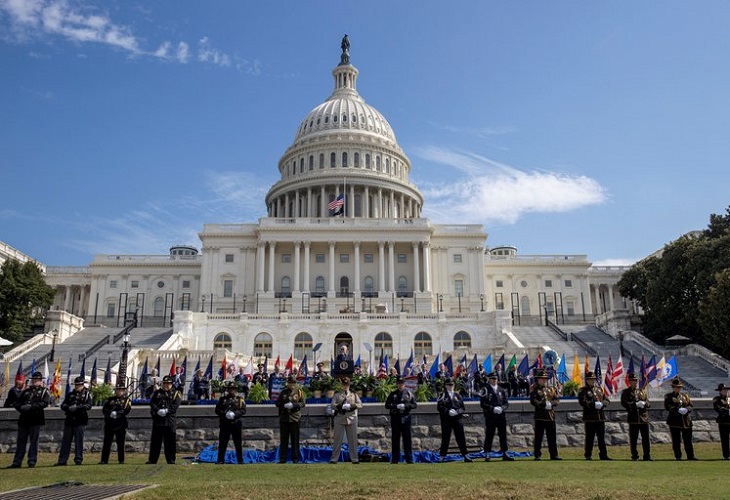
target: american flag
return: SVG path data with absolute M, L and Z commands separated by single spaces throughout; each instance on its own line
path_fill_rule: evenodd
M 344 205 L 344 194 L 340 194 L 328 204 L 328 210 L 333 211 L 339 211 Z
M 615 366 L 613 370 L 613 390 L 614 394 L 618 394 L 620 387 L 620 382 L 624 382 L 624 374 L 622 357 L 619 353 L 618 359 Z

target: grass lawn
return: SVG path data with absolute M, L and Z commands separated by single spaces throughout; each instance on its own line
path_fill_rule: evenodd
M 458 499 L 660 500 L 717 499 L 730 498 L 730 490 L 724 480 L 730 470 L 730 461 L 722 461 L 719 443 L 695 444 L 698 462 L 675 461 L 669 445 L 653 445 L 654 462 L 631 462 L 628 447 L 609 447 L 612 462 L 584 461 L 581 448 L 565 448 L 560 450 L 563 461 L 557 462 L 522 459 L 512 462 L 494 461 L 490 462 L 399 465 L 381 463 L 341 464 L 292 464 L 230 465 L 196 464 L 178 458 L 178 465 L 144 465 L 146 455 L 128 453 L 126 465 L 96 465 L 98 454 L 88 455 L 84 466 L 52 467 L 57 455 L 42 454 L 36 469 L 0 470 L 0 491 L 72 481 L 90 484 L 152 484 L 158 486 L 123 498 L 156 499 L 226 499 L 266 499 L 291 500 L 344 498 L 348 500 L 397 498 Z M 0 468 L 9 465 L 13 456 L 0 454 Z

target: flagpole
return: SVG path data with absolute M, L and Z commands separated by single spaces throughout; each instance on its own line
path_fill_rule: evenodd
M 343 176 L 343 211 L 342 209 L 343 219 L 347 218 L 346 217 L 347 205 L 348 198 L 349 198 L 346 193 L 346 176 Z

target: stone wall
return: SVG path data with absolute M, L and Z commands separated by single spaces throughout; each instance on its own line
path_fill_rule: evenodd
M 194 453 L 217 441 L 218 423 L 213 406 L 190 406 L 182 405 L 178 413 L 178 448 L 181 453 Z M 275 405 L 250 405 L 244 420 L 244 447 L 268 450 L 278 445 L 278 420 Z M 360 411 L 359 426 L 360 443 L 384 451 L 390 450 L 390 427 L 387 415 L 382 404 L 368 404 Z M 422 403 L 413 413 L 413 432 L 414 450 L 437 450 L 440 444 L 440 428 L 435 403 Z M 531 450 L 533 443 L 533 410 L 528 401 L 512 401 L 508 413 L 509 448 Z M 301 427 L 301 440 L 303 445 L 331 445 L 331 420 L 326 414 L 326 405 L 318 404 L 305 407 Z M 580 408 L 575 400 L 565 400 L 558 408 L 558 443 L 559 447 L 582 446 L 584 437 Z M 127 435 L 127 452 L 144 452 L 148 450 L 151 432 L 151 418 L 147 406 L 134 406 L 129 416 L 130 425 Z M 710 399 L 694 400 L 694 440 L 698 442 L 717 441 L 719 437 Z M 46 424 L 41 433 L 39 447 L 41 452 L 56 452 L 60 444 L 64 414 L 57 408 L 46 409 Z M 628 444 L 628 426 L 625 412 L 618 410 L 618 402 L 613 402 L 607 411 L 607 443 L 614 445 Z M 17 426 L 17 413 L 12 409 L 0 409 L 0 453 L 14 452 Z M 467 443 L 470 447 L 482 445 L 484 437 L 484 421 L 478 402 L 467 402 L 467 410 L 471 415 L 465 421 Z M 93 408 L 86 433 L 85 448 L 93 453 L 101 452 L 103 418 L 100 408 Z M 666 415 L 661 401 L 652 401 L 651 418 L 651 434 L 653 442 L 670 443 L 669 431 L 665 423 Z M 496 437 L 494 447 L 498 446 Z

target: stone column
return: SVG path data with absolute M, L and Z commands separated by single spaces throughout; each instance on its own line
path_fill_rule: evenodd
M 385 243 L 382 241 L 378 241 L 379 259 L 379 266 L 378 287 L 380 292 L 385 292 L 385 262 L 384 247 Z
M 300 292 L 300 255 L 301 241 L 294 241 L 294 275 L 293 292 Z
M 609 305 L 609 311 L 614 311 L 614 302 L 613 287 L 612 285 L 608 285 L 608 289 Z
M 370 217 L 370 208 L 369 191 L 369 187 L 365 185 L 364 192 L 364 196 L 362 205 L 363 207 L 363 217 L 367 217 L 366 218 Z
M 420 273 L 419 266 L 420 268 L 419 253 L 420 250 L 418 242 L 412 242 L 413 254 L 413 264 L 414 268 L 413 289 L 414 293 L 416 292 L 420 292 Z
M 388 216 L 388 218 L 392 219 L 395 218 L 395 194 L 393 190 L 390 190 L 390 197 L 389 195 L 390 204 Z
M 430 246 L 430 242 L 422 242 L 424 257 L 424 262 L 423 266 L 424 272 L 424 292 L 431 292 L 431 263 Z
M 285 194 L 285 198 L 284 205 L 285 203 L 284 212 L 284 218 L 288 218 L 291 217 L 290 209 L 290 205 L 289 201 L 290 201 L 288 192 Z
M 354 245 L 354 285 L 352 288 L 355 293 L 360 293 L 360 242 L 355 240 Z
M 257 269 L 256 274 L 256 292 L 264 292 L 265 255 L 265 241 L 259 241 L 257 245 L 256 256 L 256 265 Z
M 303 291 L 308 292 L 310 291 L 310 253 L 311 241 L 304 241 L 304 251 L 305 249 L 304 258 L 305 265 L 304 268 L 304 284 Z
M 293 212 L 292 217 L 301 217 L 300 206 L 300 199 L 299 190 L 296 190 L 295 193 L 294 209 Z
M 308 217 L 312 217 L 312 190 L 310 186 L 308 189 L 307 187 L 307 209 L 306 216 Z
M 274 275 L 275 265 L 275 250 L 276 242 L 271 241 L 273 242 L 269 242 L 269 263 L 268 284 L 267 291 L 271 292 L 275 290 L 274 285 L 274 281 L 275 273 Z
M 388 278 L 389 290 L 387 290 L 391 292 L 395 291 L 395 277 L 394 266 L 395 262 L 394 255 L 394 249 L 395 243 L 392 241 L 388 241 L 388 257 L 389 263 Z
M 376 218 L 382 218 L 382 203 L 383 201 L 382 188 L 378 188 L 377 199 L 377 210 L 375 214 L 374 214 Z
M 335 290 L 335 241 L 328 241 L 329 249 L 329 279 L 328 277 L 329 285 L 329 292 L 334 294 Z
M 67 286 L 64 286 L 65 295 L 64 304 L 64 309 L 65 311 L 70 313 L 72 291 L 71 287 Z
M 595 302 L 596 302 L 595 314 L 599 314 L 603 312 L 600 297 L 600 284 L 596 283 L 595 285 L 594 283 Z
M 349 196 L 348 205 L 351 208 L 348 212 L 349 217 L 351 218 L 355 217 L 355 194 L 354 185 L 350 184 L 350 192 Z

